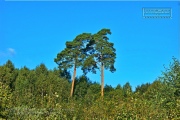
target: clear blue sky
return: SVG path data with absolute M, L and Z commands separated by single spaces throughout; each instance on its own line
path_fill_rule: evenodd
M 180 57 L 180 2 L 106 2 L 31 2 L 6 2 L 1 0 L 0 3 L 0 65 L 3 65 L 9 58 L 14 64 L 18 68 L 25 66 L 32 69 L 41 63 L 44 63 L 50 70 L 57 66 L 53 61 L 57 54 L 59 52 L 64 49 L 66 40 L 72 40 L 79 34 L 86 32 L 95 33 L 104 28 L 110 28 L 113 35 L 109 36 L 110 40 L 115 45 L 117 57 L 115 65 L 117 70 L 114 74 L 105 70 L 105 83 L 114 87 L 118 84 L 124 85 L 126 82 L 130 82 L 134 89 L 138 85 L 149 82 L 151 83 L 159 76 L 164 69 L 163 64 L 168 66 L 173 56 L 179 59 Z M 172 19 L 144 19 L 142 16 L 142 7 L 168 7 L 172 8 Z M 89 74 L 88 77 L 93 81 L 100 82 L 100 75 L 98 72 L 97 75 Z M 78 71 L 77 75 L 80 76 L 82 72 Z

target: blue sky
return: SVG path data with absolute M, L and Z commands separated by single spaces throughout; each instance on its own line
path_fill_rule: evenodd
M 163 65 L 168 66 L 173 56 L 180 59 L 180 2 L 130 2 L 132 1 L 126 2 L 81 2 L 20 2 L 0 1 L 0 65 L 3 65 L 9 58 L 14 64 L 18 68 L 25 66 L 32 69 L 41 63 L 44 63 L 50 70 L 57 66 L 53 61 L 57 54 L 59 52 L 65 48 L 65 42 L 73 40 L 77 35 L 84 32 L 95 33 L 104 28 L 110 28 L 113 35 L 109 36 L 110 40 L 115 45 L 117 57 L 115 65 L 117 70 L 114 74 L 106 70 L 105 73 L 105 83 L 114 87 L 118 84 L 124 85 L 127 81 L 132 85 L 133 89 L 138 85 L 149 82 L 151 83 L 159 76 L 164 69 Z M 172 8 L 172 19 L 144 19 L 142 16 L 142 8 L 146 7 L 153 7 L 160 8 L 167 7 Z M 95 74 L 88 74 L 88 77 L 93 81 L 100 82 L 100 73 Z M 80 77 L 81 73 L 79 69 L 77 75 Z

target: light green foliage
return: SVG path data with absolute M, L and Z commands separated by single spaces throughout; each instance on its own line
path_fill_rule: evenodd
M 2 83 L 1 81 L 0 83 L 0 118 L 6 118 L 7 114 L 8 116 L 9 111 L 11 108 L 12 104 L 11 99 L 12 101 L 12 96 L 11 91 L 9 87 L 10 86 L 6 86 L 8 85 Z
M 180 60 L 173 58 L 173 62 L 166 68 L 161 77 L 157 78 L 154 82 L 139 85 L 133 93 L 133 91 L 129 82 L 122 86 L 118 84 L 115 88 L 109 85 L 105 85 L 104 91 L 105 91 L 104 97 L 100 97 L 102 86 L 97 82 L 92 83 L 88 77 L 84 75 L 76 78 L 73 97 L 69 97 L 69 93 L 71 86 L 69 79 L 69 69 L 73 66 L 77 67 L 81 67 L 85 74 L 91 70 L 94 74 L 97 69 L 108 69 L 113 72 L 115 71 L 114 64 L 116 56 L 113 44 L 108 41 L 107 35 L 111 33 L 109 29 L 103 29 L 93 35 L 86 33 L 80 34 L 72 41 L 66 43 L 66 48 L 58 54 L 55 60 L 59 67 L 59 69 L 50 70 L 43 64 L 41 64 L 34 69 L 30 70 L 27 66 L 17 70 L 9 59 L 4 65 L 0 66 L 0 119 L 21 120 L 99 120 L 180 120 Z
M 171 90 L 173 91 L 175 96 L 178 97 L 180 96 L 180 61 L 179 61 L 175 58 L 173 58 L 173 63 L 170 64 L 168 69 L 167 67 L 165 72 L 163 72 L 163 77 L 159 78 L 170 88 L 172 88 Z
M 69 87 L 68 81 L 63 78 L 58 78 L 60 77 L 53 72 L 54 71 L 49 71 L 44 64 L 41 64 L 41 65 L 37 67 L 35 71 L 37 79 L 36 80 L 35 85 L 36 91 L 35 89 L 34 93 L 36 96 L 35 101 L 37 105 L 37 106 L 42 107 L 48 108 L 51 107 L 55 107 L 57 103 L 58 100 L 60 102 L 67 101 L 67 91 Z
M 123 87 L 124 96 L 127 97 L 131 96 L 132 94 L 132 90 L 131 86 L 129 82 L 127 82 Z
M 27 67 L 24 67 L 20 69 L 18 73 L 18 75 L 15 82 L 15 91 L 13 95 L 14 97 L 13 101 L 17 104 L 17 106 L 21 104 L 21 105 L 24 104 L 22 105 L 26 104 L 24 105 L 28 104 L 31 105 L 29 104 L 33 105 L 30 103 L 34 103 L 32 102 L 34 98 L 33 92 L 35 91 L 35 80 L 36 80 L 34 71 L 30 71 Z M 30 100 L 31 102 L 29 102 Z
M 141 120 L 145 119 L 154 120 L 167 120 L 171 119 L 178 120 L 180 117 L 180 101 L 178 93 L 179 87 L 178 88 L 179 80 L 179 61 L 175 59 L 172 64 L 171 63 L 167 71 L 163 72 L 163 75 L 152 83 L 150 84 L 143 84 L 138 87 L 135 92 L 133 92 L 130 83 L 127 82 L 124 86 L 118 85 L 114 88 L 109 85 L 105 85 L 105 94 L 103 98 L 100 97 L 100 92 L 101 86 L 97 83 L 93 83 L 85 76 L 81 76 L 76 78 L 75 86 L 74 97 L 69 97 L 69 93 L 71 86 L 69 81 L 62 76 L 62 78 L 57 70 L 48 70 L 44 64 L 41 64 L 35 68 L 36 69 L 31 70 L 26 67 L 20 68 L 22 69 L 17 69 L 18 75 L 15 80 L 15 88 L 13 91 L 6 83 L 0 82 L 0 102 L 1 108 L 0 115 L 5 119 L 40 119 L 38 120 L 51 119 L 56 120 L 63 119 L 67 120 L 71 119 L 78 120 L 84 119 L 89 120 L 95 119 L 100 120 Z M 0 70 L 5 67 L 5 66 L 0 66 Z M 13 72 L 10 75 L 8 72 L 9 76 L 14 73 Z M 9 81 L 8 79 L 5 80 Z

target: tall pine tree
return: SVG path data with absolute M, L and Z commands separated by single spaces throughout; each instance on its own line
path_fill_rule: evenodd
M 92 35 L 88 33 L 84 33 L 79 35 L 72 41 L 70 41 L 66 42 L 66 48 L 64 50 L 57 54 L 57 58 L 54 59 L 54 60 L 58 65 L 60 70 L 63 71 L 69 69 L 73 67 L 73 71 L 72 84 L 70 95 L 71 97 L 73 96 L 74 86 L 76 74 L 76 68 L 80 67 L 81 65 L 82 67 L 82 64 L 86 57 L 86 55 L 82 53 L 85 53 L 85 51 L 87 43 L 89 40 L 91 36 Z
M 93 35 L 92 34 L 91 41 L 87 45 L 86 52 L 88 53 L 88 57 L 85 61 L 83 65 L 82 69 L 85 74 L 90 71 L 94 73 L 96 73 L 96 69 L 100 69 L 101 75 L 101 96 L 104 96 L 104 69 L 108 69 L 112 72 L 116 71 L 115 67 L 114 66 L 115 61 L 116 57 L 115 49 L 114 46 L 113 48 L 114 44 L 108 41 L 110 39 L 106 36 L 109 34 L 111 34 L 111 33 L 110 29 L 101 29 L 99 32 Z

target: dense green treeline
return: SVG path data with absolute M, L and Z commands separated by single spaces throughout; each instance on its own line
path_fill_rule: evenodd
M 100 97 L 101 95 L 101 86 L 99 83 L 93 82 L 88 78 L 85 75 L 77 77 L 76 78 L 74 86 L 74 93 L 72 98 L 69 94 L 71 89 L 71 82 L 69 73 L 66 71 L 59 71 L 58 69 L 50 70 L 44 65 L 46 64 L 41 64 L 34 69 L 30 70 L 29 68 L 25 67 L 19 69 L 14 66 L 12 62 L 9 59 L 4 65 L 0 66 L 0 118 L 13 120 L 18 119 L 22 120 L 29 119 L 38 119 L 42 120 L 46 119 L 50 120 L 59 119 L 75 120 L 94 119 L 101 120 L 99 119 L 112 120 L 125 120 L 123 119 L 134 120 L 148 119 L 157 120 L 167 120 L 172 119 L 176 120 L 180 119 L 180 61 L 174 58 L 173 57 L 173 61 L 168 68 L 165 68 L 165 70 L 159 78 L 152 83 L 148 83 L 137 86 L 135 91 L 132 91 L 131 85 L 127 82 L 124 86 L 118 85 L 114 88 L 109 85 L 105 85 L 104 90 L 104 98 Z
M 58 69 L 49 70 L 44 64 L 41 64 L 34 69 L 30 69 L 26 67 L 20 68 L 15 68 L 14 64 L 9 59 L 4 65 L 0 66 L 0 119 L 21 120 L 34 120 L 38 119 L 43 120 L 45 119 L 50 120 L 89 120 L 93 119 L 102 120 L 145 120 L 143 119 L 152 120 L 167 120 L 172 119 L 176 120 L 180 119 L 180 61 L 173 57 L 173 62 L 166 68 L 161 77 L 157 78 L 153 83 L 148 83 L 137 86 L 135 91 L 132 91 L 132 88 L 129 82 L 122 86 L 119 83 L 115 88 L 109 85 L 104 85 L 104 70 L 108 70 L 112 72 L 116 71 L 114 64 L 116 57 L 116 50 L 113 43 L 110 42 L 108 37 L 111 33 L 110 29 L 102 29 L 95 34 L 87 33 L 83 33 L 77 36 L 71 41 L 67 41 L 65 49 L 58 53 L 56 58 L 53 60 L 58 64 Z M 101 84 L 92 81 L 86 76 L 89 72 L 96 73 L 96 69 L 100 71 L 101 80 Z M 84 71 L 82 76 L 77 77 L 76 72 L 77 67 Z M 69 70 L 73 70 L 73 75 L 70 74 Z

